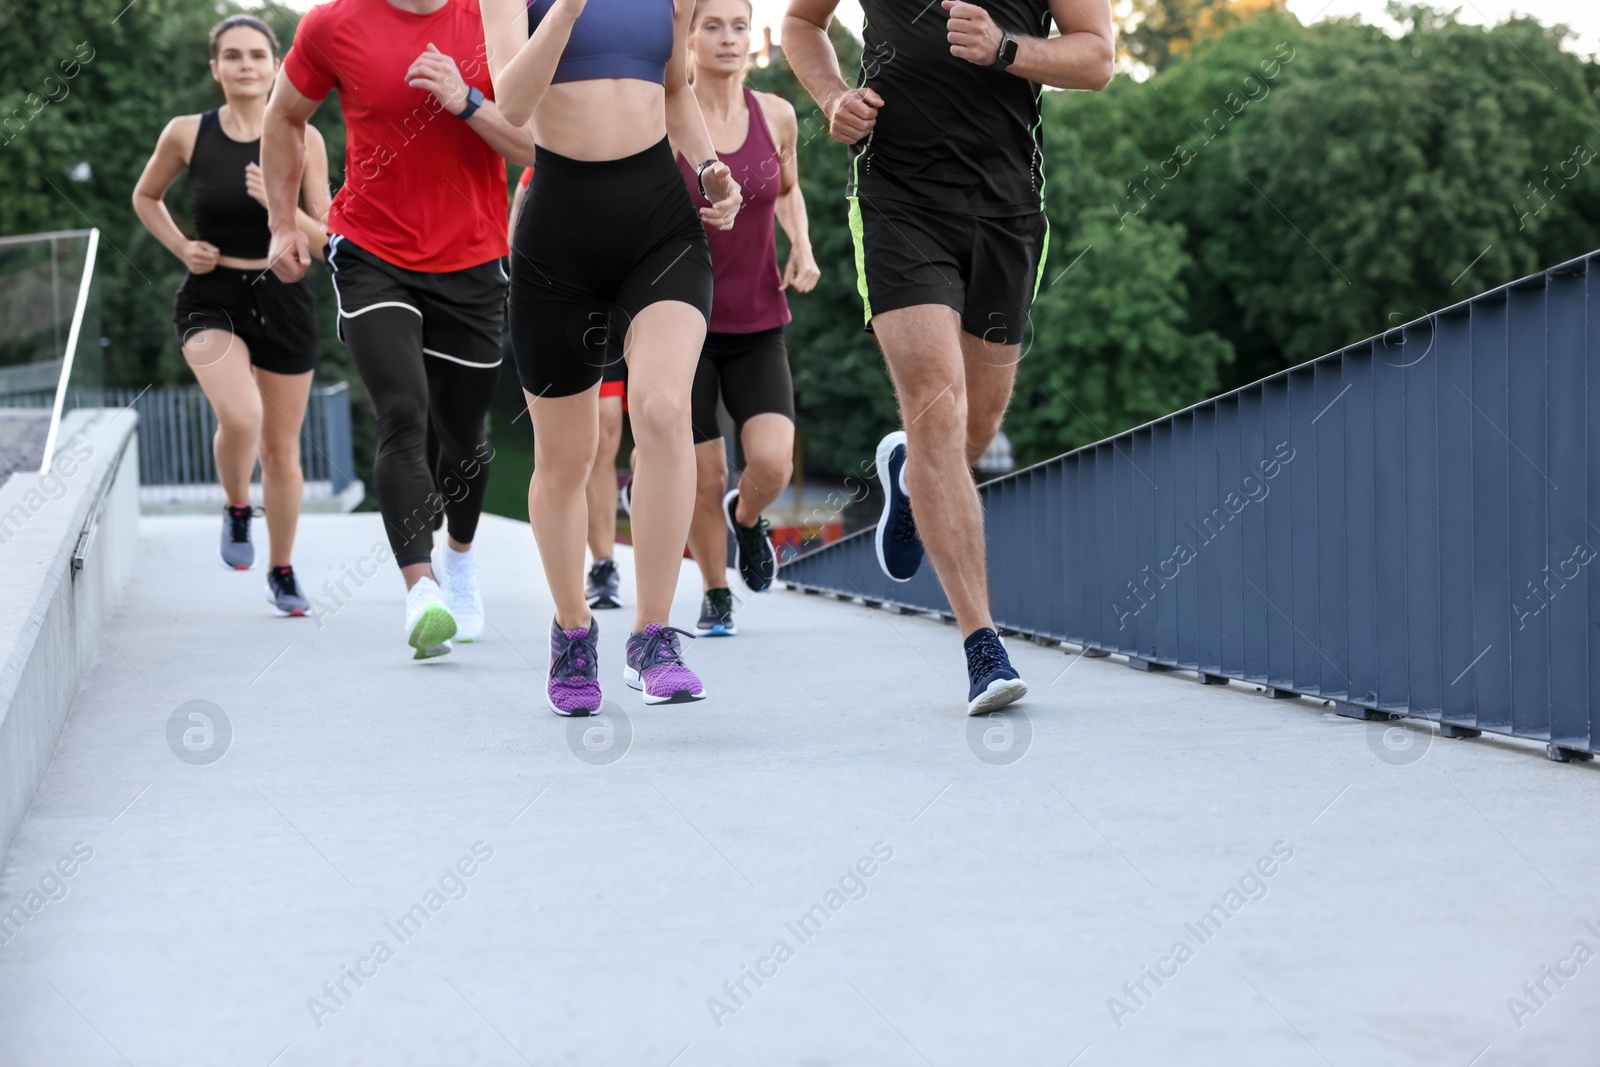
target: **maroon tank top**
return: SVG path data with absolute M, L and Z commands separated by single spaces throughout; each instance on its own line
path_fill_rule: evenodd
M 775 206 L 781 186 L 779 154 L 753 90 L 743 89 L 749 117 L 746 140 L 736 152 L 718 154 L 742 189 L 743 202 L 731 230 L 706 229 L 714 271 L 713 309 L 707 329 L 715 333 L 753 333 L 785 325 L 791 320 L 776 255 Z M 710 205 L 700 194 L 693 165 L 680 154 L 677 159 L 696 209 Z

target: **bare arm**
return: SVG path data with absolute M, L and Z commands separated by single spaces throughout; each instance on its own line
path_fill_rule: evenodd
M 731 228 L 742 201 L 742 191 L 726 165 L 719 161 L 696 97 L 687 80 L 687 36 L 694 9 L 693 0 L 677 0 L 675 12 L 674 47 L 666 68 L 664 81 L 666 130 L 670 141 L 694 166 L 713 160 L 702 172 L 702 187 L 712 206 L 700 209 L 700 216 L 705 224 L 721 229 Z
M 783 40 L 785 55 L 798 79 L 828 117 L 830 137 L 842 143 L 854 144 L 869 134 L 875 124 L 877 112 L 886 103 L 875 91 L 866 87 L 851 89 L 842 76 L 837 56 L 826 32 L 839 0 L 791 0 L 783 25 Z
M 1050 0 L 1049 8 L 1061 34 L 1054 38 L 1028 36 L 1012 31 L 1018 42 L 1018 52 L 1007 72 L 1039 84 L 1067 89 L 1102 90 L 1113 76 L 1114 38 L 1110 0 Z M 949 17 L 948 34 L 952 54 L 982 67 L 994 63 L 1004 31 L 994 23 L 987 10 L 964 0 L 942 0 Z
M 584 0 L 555 0 L 535 32 L 529 36 L 526 0 L 479 0 L 491 77 L 500 114 L 510 124 L 521 127 L 528 124 L 550 85 L 557 65 L 570 37 L 571 29 L 584 8 Z
M 181 116 L 170 121 L 158 139 L 157 145 L 136 184 L 132 197 L 134 211 L 147 230 L 194 273 L 206 273 L 215 267 L 219 253 L 215 246 L 186 238 L 173 219 L 164 201 L 166 193 L 179 174 L 187 168 L 199 124 L 198 116 Z
M 329 203 L 325 141 L 316 127 L 308 125 L 306 129 L 306 155 L 299 208 L 296 212 L 296 226 L 307 238 L 312 255 L 321 259 L 327 242 L 326 221 Z M 246 166 L 246 188 L 250 196 L 265 207 L 267 203 L 264 179 L 259 164 L 251 163 Z
M 798 160 L 797 155 L 798 125 L 793 107 L 785 99 L 761 92 L 757 97 L 774 137 L 778 151 L 780 193 L 775 206 L 776 220 L 790 241 L 790 252 L 780 286 L 793 286 L 798 292 L 810 292 L 820 277 L 820 271 L 816 263 L 810 241 L 807 211 L 798 179 Z
M 307 122 L 321 102 L 301 95 L 281 67 L 264 118 L 261 147 L 261 165 L 266 194 L 271 238 L 269 257 L 272 270 L 284 282 L 292 283 L 303 277 L 311 259 L 310 242 L 298 226 L 298 204 L 304 176 L 306 156 Z M 326 174 L 325 151 L 323 165 Z
M 441 107 L 453 116 L 459 116 L 467 106 L 469 89 L 453 57 L 443 54 L 431 42 L 426 49 L 413 63 L 407 75 L 407 84 L 431 93 Z M 532 133 L 525 123 L 513 124 L 493 101 L 486 98 L 466 122 L 496 152 L 513 163 L 526 166 L 533 163 L 534 145 Z

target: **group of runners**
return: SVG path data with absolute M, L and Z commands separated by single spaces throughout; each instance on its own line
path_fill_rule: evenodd
M 371 482 L 406 593 L 404 638 L 418 660 L 480 638 L 486 625 L 473 547 L 492 455 L 484 429 L 509 326 L 509 346 L 535 438 L 529 517 L 555 607 L 546 699 L 559 716 L 601 710 L 597 611 L 622 605 L 614 558 L 618 452 L 625 410 L 635 442 L 627 493 L 636 581 L 623 677 L 650 705 L 694 701 L 707 695 L 678 638 L 736 633 L 727 544 L 737 585 L 769 589 L 780 565 L 763 516 L 791 479 L 795 409 L 785 342 L 786 288 L 809 291 L 819 279 L 797 174 L 797 115 L 788 101 L 744 87 L 753 11 L 744 0 L 330 0 L 306 13 L 286 56 L 266 23 L 238 14 L 211 31 L 212 72 L 227 102 L 168 123 L 133 195 L 139 218 L 189 269 L 173 310 L 179 345 L 219 418 L 213 451 L 226 496 L 219 557 L 232 570 L 254 567 L 250 479 L 259 460 L 269 543 L 267 598 L 280 616 L 310 611 L 291 562 L 301 490 L 298 439 L 321 342 L 307 268 L 322 258 L 333 282 L 338 328 L 372 403 L 378 439 Z M 1098 90 L 1111 76 L 1109 0 L 864 1 L 867 66 L 855 88 L 845 83 L 826 31 L 838 0 L 792 0 L 782 31 L 787 60 L 850 155 L 848 202 L 865 323 L 883 349 L 905 426 L 882 439 L 875 456 L 885 499 L 876 534 L 879 560 L 891 579 L 909 581 L 928 554 L 964 635 L 971 715 L 999 708 L 1027 692 L 989 618 L 982 516 L 971 467 L 999 430 L 1046 251 L 1039 117 L 1041 85 Z M 346 125 L 344 181 L 329 203 L 327 150 L 308 119 L 336 89 Z M 704 601 L 694 634 L 669 623 L 686 544 L 703 572 Z M 187 169 L 194 238 L 171 219 L 162 198 Z M 730 492 L 718 405 L 732 417 L 745 467 Z M 525 168 L 507 223 L 507 163 Z M 774 226 L 788 235 L 791 255 L 780 269 Z

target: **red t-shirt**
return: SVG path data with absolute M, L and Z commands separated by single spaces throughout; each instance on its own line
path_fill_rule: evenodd
M 444 109 L 430 92 L 406 85 L 405 73 L 430 42 L 455 61 L 463 79 L 493 99 L 478 0 L 452 0 L 431 15 L 406 13 L 384 0 L 332 0 L 312 8 L 300 21 L 292 47 L 284 61 L 286 76 L 305 97 L 320 100 L 337 88 L 346 125 L 345 182 L 333 199 L 327 228 L 391 263 L 418 272 L 448 272 L 476 266 L 508 254 L 504 224 L 507 196 L 505 161 L 467 124 Z

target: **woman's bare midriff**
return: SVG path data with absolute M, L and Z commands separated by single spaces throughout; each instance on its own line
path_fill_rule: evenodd
M 664 117 L 664 89 L 660 84 L 634 79 L 603 79 L 552 84 L 535 112 L 532 124 L 537 144 L 565 157 L 585 161 L 621 159 L 649 148 L 666 136 Z

